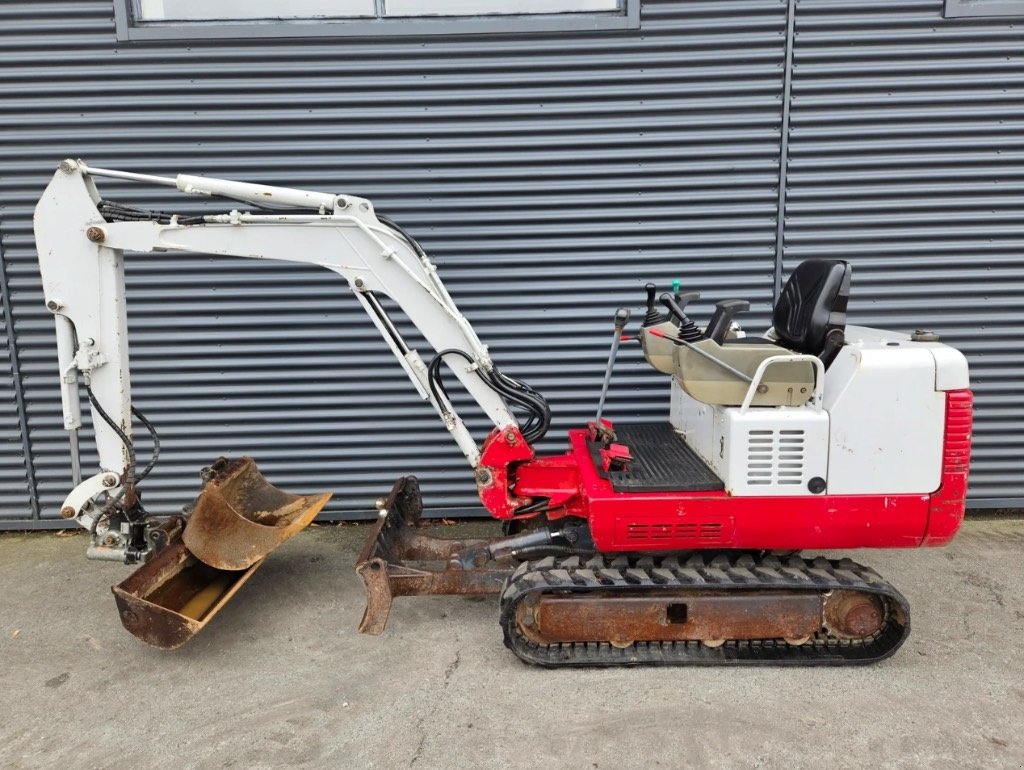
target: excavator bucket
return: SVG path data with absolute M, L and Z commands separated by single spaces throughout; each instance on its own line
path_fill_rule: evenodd
M 126 630 L 146 643 L 158 648 L 170 650 L 179 648 L 200 632 L 262 564 L 262 559 L 244 570 L 235 571 L 219 570 L 203 563 L 190 553 L 182 541 L 178 539 L 156 553 L 148 562 L 122 582 L 112 588 L 122 623 Z
M 189 518 L 183 537 L 186 547 L 203 563 L 221 570 L 238 570 L 247 569 L 309 524 L 331 497 L 331 493 L 308 495 L 289 494 L 273 486 L 264 478 L 251 458 L 243 457 L 238 460 L 219 459 L 203 473 L 206 483 Z
M 286 493 L 267 482 L 250 457 L 235 460 L 221 458 L 203 472 L 205 484 L 180 538 L 175 538 L 124 581 L 112 588 L 124 628 L 148 644 L 164 649 L 177 649 L 201 631 L 252 575 L 271 551 L 308 525 L 331 497 L 331 493 L 300 495 Z

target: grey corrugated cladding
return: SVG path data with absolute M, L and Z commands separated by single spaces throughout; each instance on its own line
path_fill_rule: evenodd
M 11 362 L 9 355 L 10 343 L 5 314 L 0 314 L 0 409 L 0 521 L 18 518 L 23 519 L 32 515 L 32 509 L 23 450 L 23 436 L 18 413 Z
M 37 491 L 44 517 L 53 517 L 70 484 L 65 434 L 61 428 L 51 319 L 43 307 L 31 233 L 31 208 L 60 158 L 78 155 L 97 165 L 162 174 L 187 172 L 366 195 L 420 239 L 501 367 L 549 395 L 557 420 L 544 450 L 559 451 L 564 430 L 593 414 L 616 306 L 638 305 L 645 280 L 704 291 L 695 315 L 707 314 L 712 300 L 735 295 L 754 301 L 748 328 L 766 326 L 775 274 L 780 151 L 787 50 L 786 1 L 644 2 L 640 31 L 528 35 L 115 43 L 111 0 L 0 4 L 0 220 Z M 1024 222 L 1007 214 L 1020 192 L 1022 34 L 1008 21 L 944 21 L 938 0 L 920 3 L 797 3 L 785 255 L 787 266 L 804 255 L 842 253 L 855 262 L 853 315 L 857 321 L 932 327 L 971 353 L 979 393 L 978 457 L 971 490 L 975 501 L 1024 498 L 1024 480 L 999 458 L 1020 454 L 1024 413 L 1018 341 L 1009 330 L 1024 319 L 1018 284 Z M 165 455 L 143 493 L 151 510 L 168 513 L 197 492 L 197 469 L 221 454 L 251 453 L 274 482 L 296 491 L 336 490 L 331 515 L 363 515 L 400 473 L 423 478 L 427 505 L 439 512 L 477 507 L 471 474 L 436 417 L 420 401 L 346 289 L 328 274 L 288 265 L 196 257 L 135 255 L 128 266 L 135 403 L 161 428 Z M 667 411 L 667 385 L 627 347 L 613 385 L 609 417 L 656 419 Z M 188 213 L 202 205 L 163 191 L 110 183 L 103 188 L 111 199 Z M 891 135 L 828 134 L 889 103 Z M 916 193 L 892 192 L 901 154 L 919 177 Z M 12 489 L 26 481 L 16 443 L 7 442 L 0 469 L 12 468 Z M 12 494 L 3 500 L 7 516 L 27 517 L 31 508 Z M 946 125 L 957 148 L 923 146 Z M 900 76 L 907 81 L 889 97 L 872 83 Z M 969 221 L 992 206 L 1005 214 L 997 220 Z M 976 125 L 980 146 L 954 127 Z M 466 406 L 479 437 L 487 426 Z M 916 141 L 898 144 L 902 125 Z
M 802 0 L 797 5 L 793 58 L 785 245 L 788 266 L 810 255 L 848 259 L 855 268 L 850 317 L 885 328 L 930 327 L 969 356 L 976 407 L 970 496 L 979 503 L 1020 506 L 1024 491 L 1024 154 L 1024 19 L 941 19 L 941 2 L 860 3 Z

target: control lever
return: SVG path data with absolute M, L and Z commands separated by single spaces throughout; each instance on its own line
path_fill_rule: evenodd
M 675 301 L 684 311 L 688 304 L 701 298 L 700 292 L 694 291 L 689 292 L 676 292 L 674 296 Z
M 646 312 L 642 324 L 643 327 L 654 326 L 667 320 L 655 309 L 655 298 L 657 290 L 656 284 L 652 283 L 647 283 L 645 287 L 647 295 L 646 306 Z
M 662 294 L 660 298 L 661 303 L 667 308 L 676 321 L 679 328 L 678 337 L 688 342 L 694 342 L 702 338 L 702 334 L 700 330 L 692 320 L 688 318 L 683 309 L 687 304 L 700 296 L 698 292 L 688 292 L 679 296 L 682 303 L 678 303 L 669 293 Z
M 659 298 L 661 302 L 678 321 L 685 323 L 688 318 L 685 314 L 684 309 L 690 303 L 700 298 L 700 292 L 687 292 L 683 293 L 676 293 L 674 297 L 666 292 Z
M 626 308 L 619 308 L 616 312 L 614 320 L 614 332 L 605 374 L 596 414 L 595 421 L 596 425 L 600 428 L 603 410 L 613 370 L 623 331 L 630 317 L 630 311 Z M 650 314 L 653 303 L 648 307 L 648 315 Z M 648 291 L 650 291 L 654 284 L 648 284 Z
M 733 317 L 738 313 L 750 311 L 750 301 L 735 299 L 733 300 L 724 300 L 716 303 L 716 309 L 709 322 L 705 332 L 705 336 L 720 345 L 724 344 L 725 339 L 731 326 Z

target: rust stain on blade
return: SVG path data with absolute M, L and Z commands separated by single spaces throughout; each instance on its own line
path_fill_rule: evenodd
M 237 460 L 221 458 L 212 465 L 206 474 L 207 481 L 185 528 L 183 539 L 189 551 L 207 565 L 223 570 L 245 570 L 267 556 L 271 551 L 306 527 L 316 516 L 331 497 L 331 493 L 296 495 L 285 492 L 270 484 L 259 471 L 251 457 L 243 457 Z
M 486 538 L 452 538 L 436 537 L 421 531 L 422 502 L 416 477 L 404 477 L 397 481 L 382 508 L 381 515 L 357 559 L 356 571 L 363 582 L 366 593 L 366 607 L 358 629 L 362 633 L 378 635 L 384 631 L 394 597 L 426 595 L 483 595 L 500 593 L 504 580 L 514 569 L 513 565 L 490 562 L 471 568 L 462 567 L 457 557 L 461 553 L 485 547 L 491 540 Z

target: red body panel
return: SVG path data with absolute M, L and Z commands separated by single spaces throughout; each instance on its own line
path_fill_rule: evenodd
M 664 552 L 703 549 L 770 549 L 795 550 L 933 546 L 947 543 L 958 529 L 964 513 L 970 446 L 972 403 L 968 389 L 948 392 L 941 486 L 929 494 L 762 496 L 733 496 L 723 491 L 617 493 L 596 468 L 587 445 L 588 430 L 569 431 L 570 451 L 564 455 L 528 460 L 525 443 L 518 432 L 492 433 L 484 447 L 482 466 L 491 479 L 510 482 L 512 491 L 498 483 L 480 484 L 481 500 L 498 519 L 514 518 L 516 507 L 531 498 L 544 497 L 551 499 L 550 518 L 577 516 L 588 520 L 595 544 L 601 552 Z
M 723 491 L 624 493 L 614 491 L 610 482 L 600 477 L 591 460 L 584 431 L 570 431 L 570 442 L 580 467 L 581 493 L 587 503 L 592 536 L 599 551 L 669 551 L 705 548 L 768 549 L 812 549 L 872 547 L 913 547 L 920 544 L 928 522 L 929 496 L 862 496 L 734 497 Z
M 923 544 L 929 546 L 940 546 L 949 542 L 958 530 L 964 517 L 972 434 L 973 397 L 970 390 L 947 391 L 946 416 L 944 439 L 942 482 L 940 489 L 931 495 L 928 528 Z

